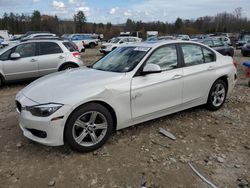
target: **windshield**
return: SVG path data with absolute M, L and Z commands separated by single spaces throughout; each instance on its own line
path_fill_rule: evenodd
M 120 40 L 120 38 L 112 38 L 110 41 L 110 43 L 118 43 Z
M 134 69 L 134 68 L 142 59 L 147 53 L 150 49 L 151 48 L 139 47 L 121 47 L 116 49 L 95 63 L 92 68 L 99 70 L 107 71 L 112 72 L 128 72 Z

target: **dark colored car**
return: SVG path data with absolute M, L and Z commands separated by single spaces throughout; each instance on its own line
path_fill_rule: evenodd
M 240 49 L 246 44 L 249 39 L 250 41 L 250 33 L 246 32 L 248 33 L 244 33 L 240 35 L 239 39 L 236 43 L 236 49 Z
M 244 57 L 249 56 L 250 54 L 250 40 L 248 40 L 246 44 L 242 47 L 241 52 Z
M 222 55 L 229 56 L 233 57 L 234 55 L 234 51 L 233 47 L 230 46 L 225 43 L 219 39 L 217 38 L 208 38 L 210 39 L 206 39 L 200 42 L 212 48 L 222 54 Z

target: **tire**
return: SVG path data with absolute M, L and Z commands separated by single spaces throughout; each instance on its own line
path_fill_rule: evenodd
M 227 95 L 227 91 L 228 89 L 226 84 L 223 80 L 219 79 L 220 80 L 216 80 L 215 82 L 212 86 L 210 90 L 206 105 L 208 110 L 214 111 L 219 110 L 223 105 L 226 99 Z
M 74 150 L 81 152 L 87 152 L 92 151 L 102 146 L 108 139 L 112 133 L 113 129 L 113 120 L 111 115 L 109 111 L 103 106 L 99 104 L 95 103 L 90 103 L 80 107 L 70 115 L 65 127 L 64 137 L 67 144 Z
M 0 75 L 0 88 L 1 88 L 3 84 L 3 80 Z
M 71 63 L 63 65 L 60 69 L 60 71 L 68 70 L 71 69 L 79 67 L 78 66 Z
M 94 43 L 90 43 L 89 46 L 91 49 L 95 48 L 96 45 Z

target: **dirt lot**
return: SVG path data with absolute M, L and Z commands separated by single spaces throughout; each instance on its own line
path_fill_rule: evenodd
M 17 92 L 29 83 L 7 85 L 0 89 L 0 187 L 45 187 L 49 186 L 60 187 L 92 187 L 113 188 L 117 187 L 130 188 L 138 188 L 146 180 L 146 187 L 183 188 L 199 188 L 208 187 L 193 172 L 188 165 L 189 161 L 201 173 L 219 187 L 244 187 L 250 186 L 250 90 L 247 86 L 247 82 L 242 75 L 242 67 L 239 65 L 239 80 L 233 94 L 221 110 L 212 113 L 201 107 L 192 109 L 135 126 L 115 133 L 105 146 L 94 152 L 83 154 L 71 151 L 68 147 L 47 147 L 30 141 L 23 136 L 16 118 L 14 98 Z M 83 56 L 85 62 L 90 64 L 102 56 L 97 50 L 87 50 Z M 175 142 L 157 133 L 160 127 L 167 129 L 177 137 Z M 235 59 L 240 63 L 244 60 L 237 51 Z

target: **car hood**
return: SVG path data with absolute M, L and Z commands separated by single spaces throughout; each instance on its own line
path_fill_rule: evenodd
M 25 96 L 35 102 L 40 104 L 53 102 L 65 104 L 71 104 L 75 102 L 71 100 L 77 100 L 87 98 L 102 91 L 110 84 L 114 82 L 118 82 L 126 73 L 119 73 L 107 72 L 88 68 L 84 68 L 74 69 L 63 72 L 60 72 L 45 76 L 33 82 L 22 90 L 20 91 L 19 95 L 21 94 Z

